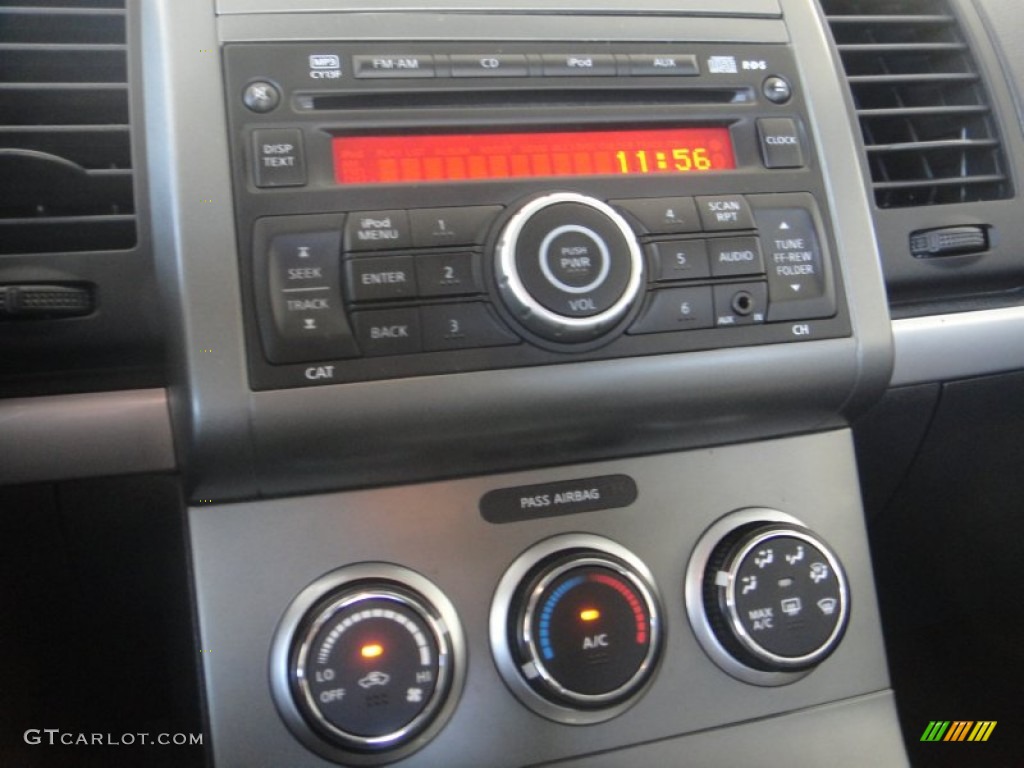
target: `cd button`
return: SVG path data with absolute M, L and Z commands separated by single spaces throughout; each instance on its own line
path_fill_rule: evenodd
M 379 356 L 416 353 L 422 350 L 419 313 L 415 307 L 399 309 L 367 311 L 355 313 L 353 319 L 357 341 L 365 354 L 369 356 Z
M 395 256 L 393 257 L 373 257 L 348 260 L 346 264 L 346 294 L 351 301 L 368 301 L 407 298 L 415 296 L 417 292 L 413 258 L 409 256 Z
M 615 56 L 610 54 L 552 54 L 542 56 L 543 66 L 543 73 L 545 77 L 558 76 L 615 76 L 617 73 Z
M 471 55 L 450 55 L 452 77 L 527 77 L 529 73 L 528 59 L 525 55 L 509 54 L 475 54 Z
M 610 201 L 613 205 L 625 211 L 637 220 L 647 232 L 658 234 L 671 234 L 701 232 L 701 224 L 693 197 L 673 197 L 671 198 L 655 198 L 616 200 Z
M 371 211 L 357 212 L 350 214 L 347 220 L 345 234 L 345 251 L 363 251 L 405 248 L 412 246 L 412 241 L 408 213 L 403 210 L 391 210 L 387 211 Z

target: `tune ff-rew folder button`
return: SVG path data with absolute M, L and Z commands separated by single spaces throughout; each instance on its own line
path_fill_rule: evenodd
M 521 324 L 541 337 L 557 342 L 578 342 L 591 340 L 610 330 L 628 313 L 643 285 L 644 259 L 632 229 L 623 217 L 603 202 L 577 193 L 562 192 L 535 198 L 524 205 L 508 220 L 498 241 L 495 266 L 498 286 L 507 307 Z
M 521 702 L 537 713 L 555 721 L 574 724 L 595 723 L 612 718 L 632 705 L 652 681 L 662 645 L 661 609 L 649 571 L 634 555 L 612 542 L 595 536 L 569 533 L 534 546 L 514 562 L 499 585 L 492 606 L 490 627 L 492 648 L 502 678 Z

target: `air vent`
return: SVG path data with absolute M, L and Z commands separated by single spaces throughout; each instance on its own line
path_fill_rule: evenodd
M 946 0 L 820 0 L 840 52 L 862 129 L 878 207 L 889 208 L 968 202 L 1007 198 L 1012 192 L 995 124 L 981 78 L 957 19 Z
M 0 0 L 0 254 L 92 251 L 130 249 L 136 242 L 130 134 L 125 0 Z

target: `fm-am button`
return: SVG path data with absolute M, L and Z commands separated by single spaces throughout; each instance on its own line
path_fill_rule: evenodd
M 352 316 L 357 341 L 366 356 L 380 356 L 416 353 L 422 350 L 420 319 L 417 309 L 413 308 L 367 311 L 356 313 Z

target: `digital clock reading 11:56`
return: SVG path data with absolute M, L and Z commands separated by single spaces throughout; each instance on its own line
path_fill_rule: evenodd
M 663 151 L 653 151 L 642 149 L 630 152 L 620 150 L 616 155 L 621 174 L 629 174 L 674 171 L 678 172 L 707 171 L 715 168 L 707 147 L 677 147 Z
M 581 131 L 335 136 L 332 141 L 336 183 L 343 184 L 450 182 L 520 178 L 666 175 L 734 170 L 735 156 L 729 128 L 722 126 Z

